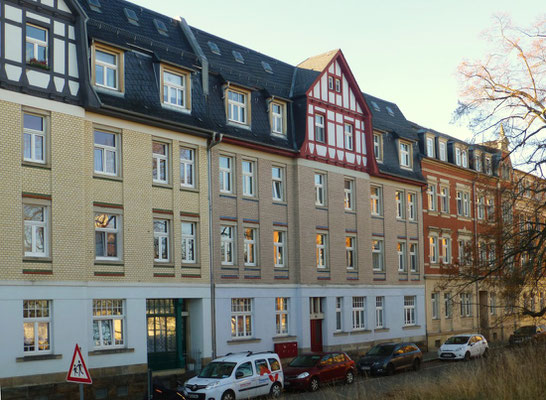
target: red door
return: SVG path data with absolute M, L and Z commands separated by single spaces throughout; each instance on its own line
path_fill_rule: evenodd
M 323 352 L 322 339 L 322 320 L 318 319 L 310 320 L 311 334 L 311 352 Z

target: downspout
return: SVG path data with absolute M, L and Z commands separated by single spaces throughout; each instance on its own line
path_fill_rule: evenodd
M 477 251 L 477 254 L 474 255 L 474 260 L 479 259 L 478 236 L 477 213 L 476 189 L 476 183 L 475 179 L 472 183 L 472 196 L 474 207 L 474 247 Z M 476 313 L 477 317 L 477 324 L 478 324 L 476 328 L 480 329 L 481 319 L 480 311 L 479 289 L 479 285 L 477 280 L 475 283 L 477 309 Z
M 209 270 L 211 307 L 211 328 L 212 350 L 212 359 L 215 359 L 217 350 L 216 341 L 216 333 L 215 290 L 214 268 L 213 227 L 212 183 L 212 175 L 211 171 L 212 159 L 211 152 L 212 148 L 221 142 L 224 134 L 214 132 L 207 144 L 207 170 L 208 192 L 208 206 L 209 228 Z

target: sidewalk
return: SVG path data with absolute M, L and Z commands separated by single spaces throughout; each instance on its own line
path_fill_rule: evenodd
M 438 360 L 438 355 L 437 351 L 431 351 L 427 352 L 423 352 L 423 363 L 429 362 L 433 361 Z

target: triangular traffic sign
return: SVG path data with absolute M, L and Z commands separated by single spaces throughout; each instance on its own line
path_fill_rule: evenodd
M 70 366 L 66 379 L 66 381 L 80 383 L 88 384 L 92 384 L 92 380 L 90 375 L 87 369 L 83 358 L 81 354 L 79 346 L 76 344 L 73 357 Z

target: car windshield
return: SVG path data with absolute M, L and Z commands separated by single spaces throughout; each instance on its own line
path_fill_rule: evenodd
M 319 355 L 301 355 L 293 359 L 289 364 L 289 366 L 294 367 L 311 367 L 316 365 L 321 358 L 321 356 Z
M 515 331 L 515 335 L 516 334 L 530 335 L 535 334 L 536 329 L 535 326 L 522 326 Z
M 367 356 L 388 355 L 392 354 L 393 351 L 395 347 L 395 345 L 385 345 L 381 346 L 377 345 L 378 346 L 375 346 L 366 353 Z
M 211 362 L 202 370 L 198 376 L 201 378 L 226 378 L 230 376 L 233 370 L 237 363 L 229 362 Z
M 449 345 L 453 344 L 458 345 L 466 344 L 468 341 L 470 337 L 468 336 L 452 336 L 454 337 L 450 337 L 445 343 L 445 344 Z

